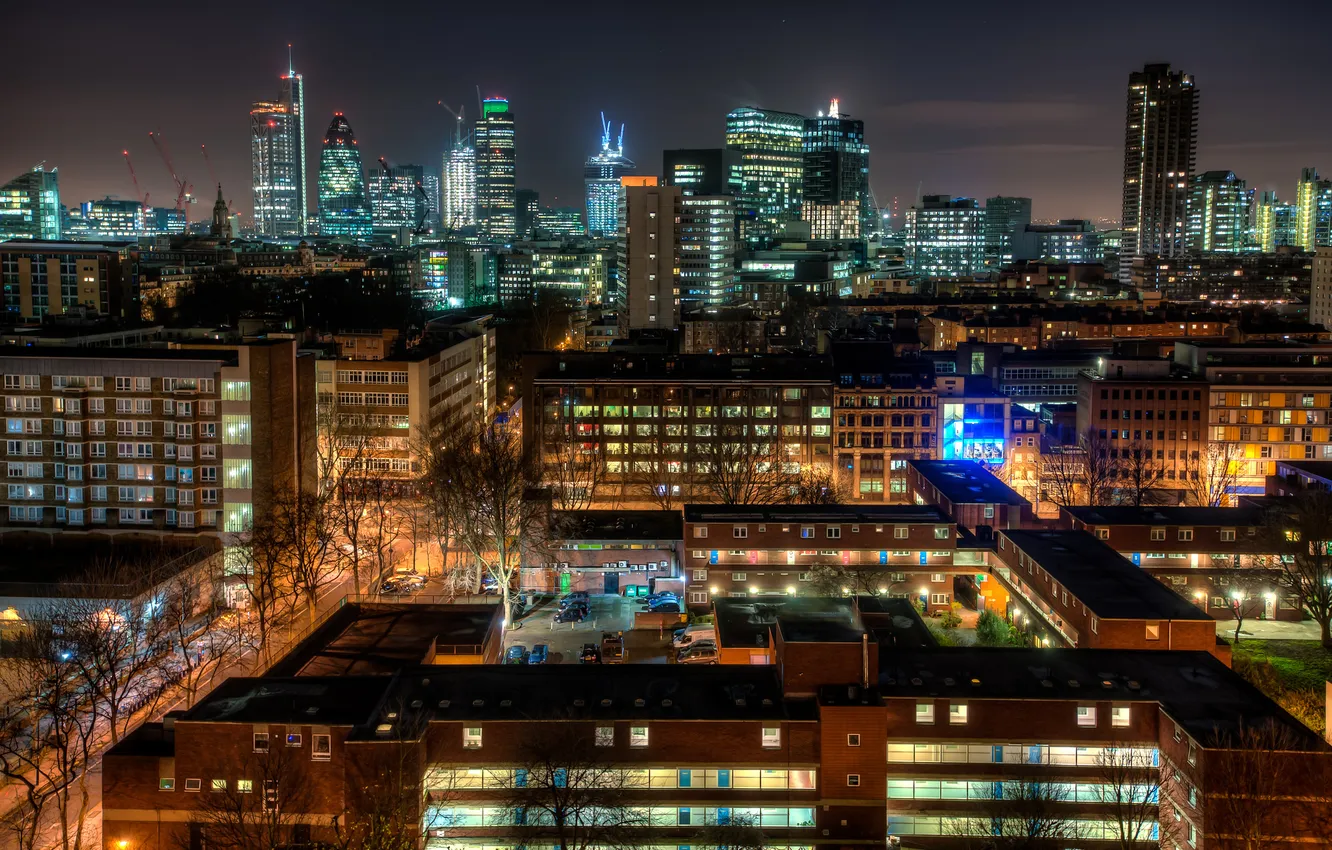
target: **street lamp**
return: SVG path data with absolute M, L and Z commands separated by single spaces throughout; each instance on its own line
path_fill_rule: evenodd
M 719 593 L 719 589 L 716 585 L 709 588 L 711 595 L 716 595 Z
M 788 586 L 786 589 L 788 594 L 793 596 L 796 595 L 796 588 L 793 586 Z

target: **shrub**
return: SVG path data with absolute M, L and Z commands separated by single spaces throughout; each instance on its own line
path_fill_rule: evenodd
M 980 613 L 976 626 L 977 644 L 984 646 L 1006 646 L 1013 645 L 1009 624 L 993 612 L 987 609 Z

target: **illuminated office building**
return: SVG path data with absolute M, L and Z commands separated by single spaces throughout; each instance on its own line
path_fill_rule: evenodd
M 1294 244 L 1303 250 L 1312 252 L 1316 247 L 1332 245 L 1332 180 L 1320 179 L 1316 168 L 1303 168 L 1297 190 Z
M 797 114 L 743 107 L 732 111 L 727 116 L 726 149 L 734 152 L 740 159 L 740 185 L 737 200 L 738 229 L 741 242 L 751 247 L 776 234 L 785 223 L 800 220 L 803 178 L 803 143 L 805 118 Z
M 617 235 L 618 221 L 618 208 L 621 189 L 620 179 L 634 170 L 635 164 L 623 155 L 623 124 L 612 148 L 611 141 L 611 127 L 602 113 L 601 149 L 587 159 L 585 167 L 585 185 L 588 234 L 594 237 L 613 237 Z
M 367 198 L 360 152 L 351 127 L 342 113 L 335 113 L 323 142 L 318 182 L 320 231 L 323 236 L 367 238 L 372 232 L 372 216 Z
M 87 238 L 112 240 L 125 239 L 132 240 L 148 233 L 149 229 L 145 207 L 140 201 L 113 199 L 108 197 L 98 201 L 88 201 L 80 205 L 81 216 L 86 226 Z
M 410 164 L 388 166 L 381 160 L 371 171 L 367 186 L 373 226 L 376 231 L 390 232 L 406 228 L 413 228 L 428 219 L 429 211 L 428 199 L 424 191 L 424 170 L 422 166 Z
M 723 148 L 706 149 L 680 149 L 663 151 L 663 174 L 666 185 L 680 187 L 684 196 L 697 195 L 739 195 L 743 176 L 740 155 L 735 151 Z
M 304 86 L 302 75 L 293 70 L 289 55 L 289 70 L 281 78 L 279 101 L 287 104 L 289 113 L 293 116 L 291 128 L 294 138 L 293 144 L 295 151 L 293 176 L 297 203 L 296 212 L 303 231 L 305 224 L 309 219 L 307 175 L 307 159 Z
M 41 164 L 0 186 L 0 240 L 17 239 L 39 239 L 56 240 L 62 238 L 62 206 L 60 200 L 57 169 L 45 170 Z
M 518 239 L 532 239 L 536 226 L 536 218 L 541 209 L 539 192 L 531 189 L 517 189 L 515 193 L 515 234 Z
M 447 232 L 475 226 L 477 209 L 477 187 L 476 152 L 470 143 L 461 140 L 443 156 L 443 184 L 442 229 Z
M 906 213 L 906 263 L 916 274 L 927 277 L 956 277 L 974 274 L 983 268 L 985 251 L 984 212 L 973 198 L 952 198 L 946 195 L 927 195 Z
M 861 239 L 878 230 L 877 213 L 870 199 L 868 169 L 869 149 L 865 143 L 863 122 L 841 115 L 838 100 L 833 98 L 827 114 L 805 119 L 803 125 L 802 219 L 810 224 L 812 239 Z
M 253 205 L 256 231 L 262 236 L 273 238 L 295 238 L 305 233 L 308 214 L 306 174 L 304 88 L 302 75 L 295 73 L 289 64 L 288 72 L 282 75 L 277 100 L 254 102 L 251 109 L 251 138 Z
M 476 122 L 474 133 L 474 144 L 476 155 L 477 225 L 482 233 L 499 238 L 514 238 L 516 231 L 516 157 L 515 120 L 506 98 L 488 98 L 483 101 L 481 117 Z
M 562 207 L 558 208 L 545 208 L 538 211 L 535 218 L 536 230 L 540 238 L 559 238 L 584 236 L 586 232 L 583 219 L 584 211 L 575 207 Z
M 442 199 L 442 187 L 440 173 L 432 168 L 423 168 L 423 187 L 429 206 L 429 211 L 427 219 L 428 223 L 437 229 L 441 223 Z
M 984 223 L 985 253 L 986 267 L 999 268 L 1012 264 L 1015 258 L 1015 245 L 1031 221 L 1031 198 L 997 196 L 986 199 Z
M 1123 232 L 1120 256 L 1120 280 L 1128 283 L 1134 258 L 1150 255 L 1173 257 L 1186 253 L 1188 187 L 1195 167 L 1198 108 L 1198 90 L 1191 75 L 1171 71 L 1168 64 L 1152 64 L 1130 75 L 1127 96 L 1123 182 L 1122 226 Z
M 1249 205 L 1249 197 L 1245 182 L 1230 171 L 1209 171 L 1195 176 L 1191 180 L 1188 208 L 1188 247 L 1190 252 L 1210 252 L 1233 253 L 1242 251 L 1245 245 Z
M 692 195 L 681 198 L 679 232 L 680 254 L 680 295 L 682 302 L 712 306 L 726 305 L 731 302 L 735 278 L 735 199 L 729 195 Z

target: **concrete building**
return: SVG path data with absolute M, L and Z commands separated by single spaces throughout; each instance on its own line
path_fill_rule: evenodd
M 1332 247 L 1323 247 L 1316 250 L 1312 264 L 1309 312 L 1310 321 L 1332 331 Z
M 928 195 L 907 211 L 905 256 L 907 265 L 918 275 L 929 277 L 957 277 L 975 274 L 983 269 L 985 253 L 984 212 L 976 200 L 969 198 L 955 198 L 945 195 Z
M 53 534 L 154 534 L 207 533 L 228 539 L 249 529 L 255 515 L 266 511 L 274 493 L 296 487 L 312 489 L 317 485 L 313 358 L 298 355 L 294 341 L 274 339 L 235 345 L 201 345 L 169 349 L 15 349 L 0 356 L 6 405 L 7 513 L 0 518 L 6 529 L 40 530 Z
M 679 187 L 659 186 L 655 177 L 624 177 L 623 216 L 624 222 L 618 248 L 619 284 L 619 321 L 623 331 L 647 329 L 675 329 L 679 323 L 680 301 L 682 193 Z
M 81 308 L 100 314 L 124 319 L 139 317 L 139 253 L 135 242 L 54 242 L 21 240 L 0 243 L 0 286 L 3 290 L 5 312 L 33 320 L 73 312 Z
M 679 199 L 679 274 L 680 300 L 683 306 L 727 306 L 734 300 L 736 244 L 735 233 L 735 202 L 731 195 L 693 195 Z

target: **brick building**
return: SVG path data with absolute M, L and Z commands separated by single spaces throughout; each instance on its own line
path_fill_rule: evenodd
M 256 512 L 264 513 L 274 490 L 316 485 L 314 359 L 298 355 L 294 341 L 274 339 L 236 345 L 194 346 L 173 349 L 17 348 L 0 353 L 6 423 L 6 494 L 3 531 L 181 534 L 236 534 L 248 529 Z
M 33 240 L 17 240 L 0 243 L 0 288 L 3 292 L 3 311 L 18 317 L 36 319 L 76 312 L 81 308 L 122 319 L 138 319 L 141 313 L 139 302 L 139 249 L 135 242 L 68 242 Z
M 958 524 L 974 532 L 981 528 L 1004 529 L 1025 527 L 1032 522 L 1033 514 L 1031 504 L 987 470 L 984 465 L 973 461 L 929 460 L 911 462 L 909 472 L 909 493 L 915 504 L 937 506 L 938 510 Z

